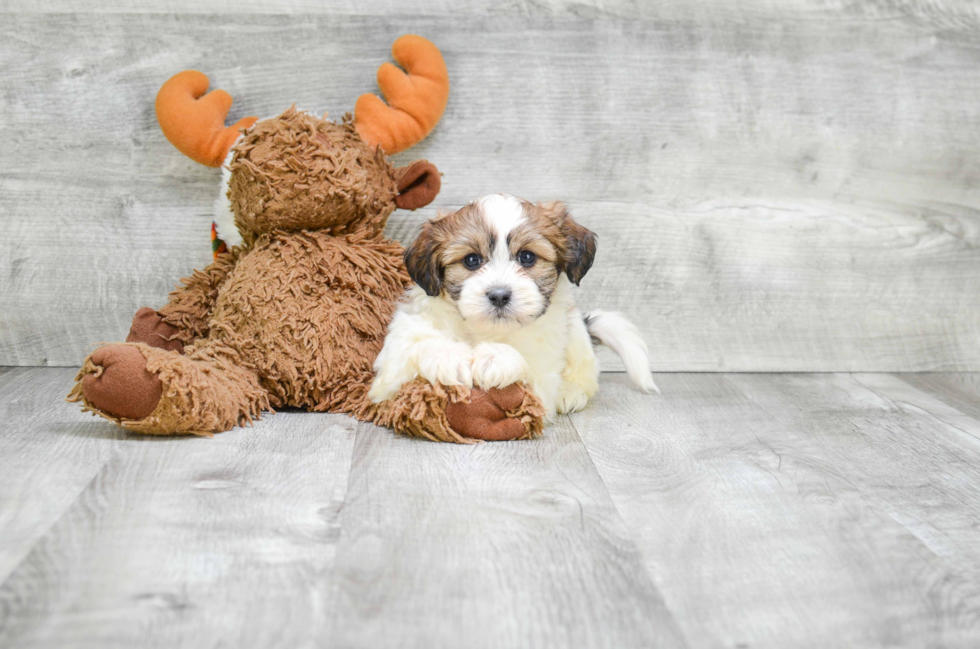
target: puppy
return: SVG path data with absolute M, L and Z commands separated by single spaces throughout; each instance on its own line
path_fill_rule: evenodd
M 376 376 L 368 396 L 376 403 L 393 397 L 403 384 L 418 377 L 448 385 L 478 386 L 487 389 L 525 381 L 542 401 L 548 421 L 557 413 L 578 412 L 597 391 L 599 369 L 592 342 L 609 345 L 622 358 L 630 377 L 644 392 L 659 392 L 651 377 L 646 346 L 635 326 L 618 313 L 593 311 L 583 317 L 574 301 L 570 284 L 578 285 L 591 266 L 596 250 L 596 235 L 573 220 L 562 202 L 536 204 L 498 193 L 473 201 L 454 213 L 443 214 L 425 224 L 420 235 L 404 254 L 407 270 L 418 286 L 411 288 L 390 323 L 385 343 L 374 365 Z

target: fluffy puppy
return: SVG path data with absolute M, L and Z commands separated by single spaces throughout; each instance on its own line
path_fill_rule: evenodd
M 475 200 L 454 213 L 443 214 L 425 224 L 420 235 L 404 254 L 408 272 L 417 285 L 409 290 L 390 323 L 384 346 L 374 365 L 376 376 L 368 396 L 377 403 L 393 397 L 403 384 L 419 376 L 433 383 L 491 388 L 526 382 L 543 403 L 548 421 L 557 413 L 579 411 L 598 390 L 598 365 L 592 342 L 608 345 L 620 355 L 632 380 L 645 392 L 659 392 L 652 379 L 645 344 L 635 326 L 618 313 L 595 311 L 583 316 L 574 302 L 570 284 L 578 285 L 591 266 L 596 250 L 596 235 L 573 220 L 562 202 L 534 204 L 512 196 L 497 194 Z

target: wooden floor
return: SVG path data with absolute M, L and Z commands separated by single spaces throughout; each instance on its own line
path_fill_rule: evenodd
M 541 440 L 465 447 L 407 439 L 341 416 L 286 412 L 211 439 L 134 437 L 61 401 L 73 370 L 23 367 L 0 372 L 0 647 L 565 647 L 977 647 L 980 640 L 980 374 L 661 374 L 662 398 L 638 394 L 621 374 L 605 374 L 601 394 L 584 412 L 551 426 Z

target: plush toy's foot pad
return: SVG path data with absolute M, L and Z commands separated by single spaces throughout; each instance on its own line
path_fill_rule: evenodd
M 534 392 L 522 384 L 514 384 L 501 389 L 486 390 L 455 385 L 431 384 L 423 379 L 417 378 L 403 385 L 395 397 L 376 406 L 377 410 L 369 413 L 370 420 L 379 425 L 393 428 L 397 432 L 436 441 L 471 444 L 487 441 L 497 441 L 535 438 L 543 432 L 545 410 Z
M 471 390 L 469 402 L 460 402 L 450 403 L 446 409 L 446 416 L 451 428 L 464 437 L 487 441 L 504 441 L 528 437 L 532 435 L 521 418 L 509 416 L 508 412 L 518 409 L 523 403 L 527 392 L 520 384 L 513 384 L 504 388 L 485 390 L 475 387 Z
M 148 307 L 143 307 L 137 311 L 133 319 L 129 334 L 125 341 L 129 343 L 143 343 L 152 347 L 183 353 L 184 344 L 176 338 L 179 331 L 176 327 L 166 322 L 158 312 Z
M 159 378 L 147 370 L 147 360 L 136 347 L 128 345 L 108 345 L 95 351 L 89 359 L 95 370 L 84 375 L 81 380 L 81 391 L 87 403 L 110 416 L 130 420 L 138 420 L 148 416 L 155 410 L 162 396 L 162 384 Z

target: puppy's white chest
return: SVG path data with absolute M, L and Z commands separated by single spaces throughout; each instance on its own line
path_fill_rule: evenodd
M 568 338 L 567 326 L 560 322 L 556 322 L 547 328 L 538 326 L 539 321 L 519 331 L 511 333 L 498 341 L 509 345 L 516 349 L 526 360 L 532 373 L 538 375 L 556 372 L 560 375 L 565 366 L 565 354 Z
M 555 413 L 558 396 L 562 383 L 562 377 L 567 361 L 566 354 L 569 338 L 569 327 L 564 305 L 553 305 L 547 313 L 529 325 L 517 330 L 499 334 L 491 337 L 493 342 L 507 345 L 513 348 L 524 358 L 526 365 L 527 379 L 532 388 L 541 400 L 549 418 Z

